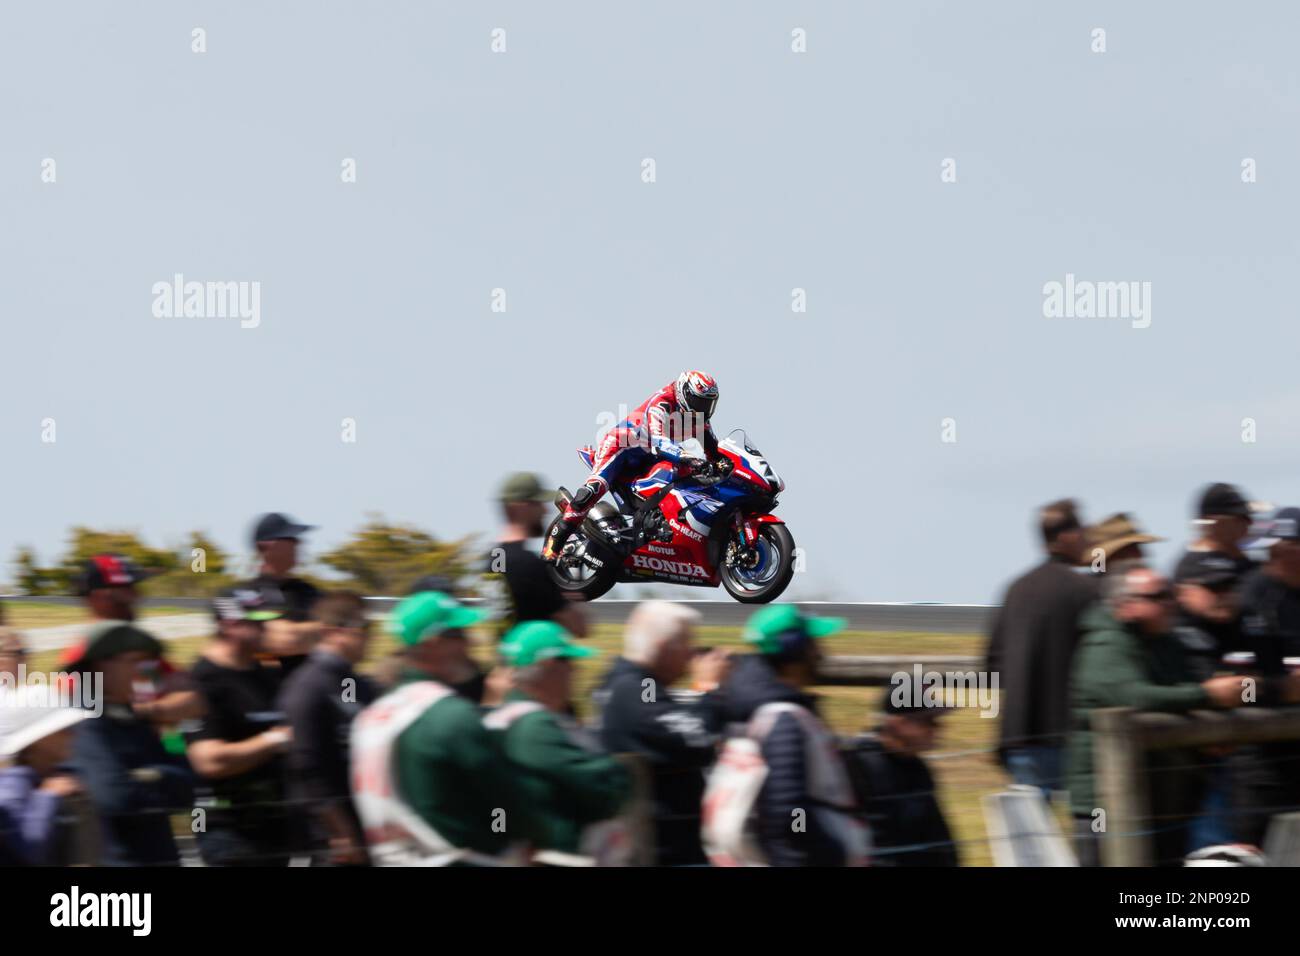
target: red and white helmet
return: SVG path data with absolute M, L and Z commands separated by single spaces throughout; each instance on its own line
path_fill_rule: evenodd
M 715 379 L 708 374 L 695 370 L 682 372 L 676 382 L 675 390 L 678 407 L 683 410 L 701 414 L 706 422 L 710 420 L 718 402 L 719 392 Z

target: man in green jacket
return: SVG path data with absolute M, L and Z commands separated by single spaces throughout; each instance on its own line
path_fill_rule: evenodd
M 479 707 L 451 689 L 466 656 L 467 628 L 481 620 L 486 612 L 466 607 L 441 592 L 422 592 L 403 600 L 393 612 L 392 631 L 404 646 L 400 683 L 359 715 L 352 730 L 353 793 L 376 863 L 495 863 L 510 844 L 528 840 L 527 810 L 513 772 L 492 735 L 485 729 Z
M 487 716 L 485 724 L 500 736 L 504 753 L 515 768 L 530 809 L 534 834 L 533 849 L 592 856 L 605 863 L 626 850 L 626 835 L 613 820 L 631 794 L 632 781 L 625 767 L 601 749 L 595 737 L 579 726 L 568 714 L 573 684 L 573 660 L 593 656 L 596 651 L 574 643 L 561 625 L 548 619 L 521 622 L 506 635 L 499 647 L 502 657 L 514 670 L 514 688 L 501 706 Z
M 1092 830 L 1098 807 L 1095 789 L 1092 716 L 1096 709 L 1123 707 L 1143 711 L 1178 713 L 1209 707 L 1231 708 L 1242 705 L 1243 687 L 1240 677 L 1221 676 L 1199 683 L 1189 678 L 1185 653 L 1172 631 L 1174 591 L 1165 577 L 1142 565 L 1112 569 L 1105 578 L 1101 601 L 1083 614 L 1083 637 L 1074 659 L 1071 678 L 1072 728 L 1068 744 L 1068 786 L 1081 864 L 1098 865 L 1100 833 Z M 1150 753 L 1148 779 L 1152 816 L 1160 817 L 1194 808 L 1194 800 L 1186 800 L 1188 779 L 1171 768 L 1188 763 L 1187 756 L 1156 751 Z M 1158 861 L 1179 860 L 1186 849 L 1184 828 L 1173 824 L 1155 835 Z

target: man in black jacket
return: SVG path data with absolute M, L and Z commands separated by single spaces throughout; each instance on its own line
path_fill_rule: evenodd
M 847 757 L 857 796 L 873 832 L 873 866 L 959 866 L 958 854 L 949 829 L 936 798 L 935 783 L 922 755 L 934 747 L 938 720 L 945 712 L 945 706 L 927 706 L 924 702 L 924 687 L 903 671 L 883 695 L 881 721 L 874 733 L 860 735 L 853 741 Z M 912 685 L 908 688 L 901 687 L 902 682 Z
M 107 622 L 91 632 L 79 666 L 103 673 L 104 712 L 98 718 L 83 721 L 77 726 L 73 746 L 73 765 L 88 793 L 101 823 L 103 864 L 121 866 L 179 865 L 179 858 L 171 827 L 170 812 L 188 811 L 193 795 L 193 776 L 184 758 L 167 754 L 156 728 L 132 708 L 133 684 L 139 665 L 161 654 L 160 642 L 127 622 Z
M 1074 501 L 1061 500 L 1042 507 L 1038 519 L 1048 558 L 1012 583 L 994 616 L 987 649 L 986 671 L 1000 674 L 1002 720 L 998 748 L 999 758 L 1016 783 L 1040 787 L 1045 795 L 1062 788 L 1063 743 L 1069 727 L 1069 681 L 1071 660 L 1080 636 L 1079 616 L 1097 597 L 1097 581 L 1078 567 L 1085 544 L 1084 532 Z
M 284 680 L 277 703 L 293 733 L 287 757 L 289 798 L 300 814 L 299 845 L 305 850 L 340 865 L 364 865 L 368 860 L 360 820 L 352 803 L 349 774 L 350 729 L 354 717 L 377 697 L 372 681 L 354 670 L 365 657 L 371 636 L 363 597 L 351 592 L 328 593 L 314 604 L 311 616 L 321 627 L 321 637 L 306 661 Z
M 1268 555 L 1265 563 L 1244 576 L 1240 591 L 1242 644 L 1256 656 L 1252 670 L 1260 676 L 1258 702 L 1265 707 L 1300 702 L 1300 677 L 1289 670 L 1284 659 L 1300 652 L 1300 508 L 1286 507 L 1277 510 L 1262 526 L 1264 536 L 1245 543 L 1242 547 Z M 1300 744 L 1290 740 L 1236 748 L 1231 759 L 1234 779 L 1237 839 L 1243 842 L 1261 843 L 1271 815 L 1281 808 L 1293 809 L 1300 805 Z
M 696 650 L 692 645 L 692 628 L 701 616 L 694 610 L 665 601 L 649 601 L 638 606 L 629 618 L 625 631 L 624 656 L 617 659 L 592 697 L 600 717 L 601 745 L 611 753 L 638 753 L 649 765 L 654 812 L 655 864 L 663 866 L 700 865 L 707 863 L 700 841 L 700 812 L 705 770 L 713 761 L 724 718 L 718 687 L 726 676 L 729 657 L 721 650 Z M 673 699 L 668 688 L 690 672 L 692 700 Z

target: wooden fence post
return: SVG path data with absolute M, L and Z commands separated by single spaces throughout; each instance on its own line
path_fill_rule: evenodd
M 1095 793 L 1099 807 L 1105 811 L 1105 826 L 1100 845 L 1102 863 L 1106 866 L 1151 866 L 1153 859 L 1150 837 L 1139 832 L 1149 823 L 1149 806 L 1142 748 L 1133 719 L 1134 712 L 1128 708 L 1108 708 L 1094 711 L 1092 716 Z

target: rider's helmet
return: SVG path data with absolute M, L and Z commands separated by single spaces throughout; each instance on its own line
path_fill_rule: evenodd
M 700 414 L 706 422 L 710 420 L 718 401 L 719 393 L 716 381 L 712 376 L 696 370 L 683 372 L 676 381 L 675 388 L 676 398 L 679 409 Z

